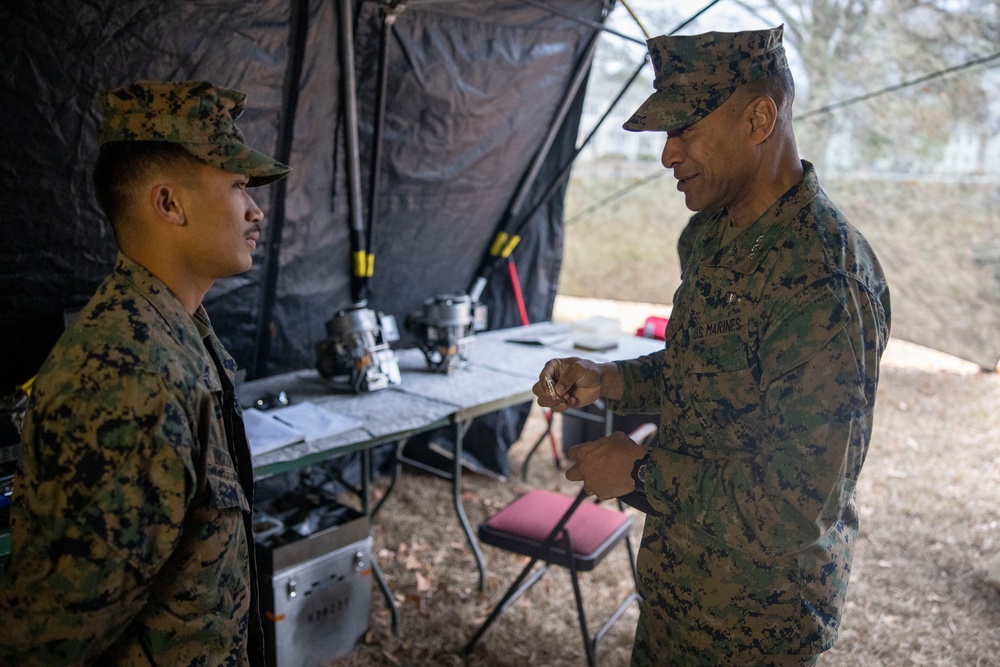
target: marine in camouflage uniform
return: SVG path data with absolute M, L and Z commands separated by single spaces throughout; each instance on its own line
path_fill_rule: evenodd
M 624 398 L 611 406 L 621 412 L 660 412 L 662 445 L 649 453 L 645 495 L 654 512 L 647 516 L 638 562 L 643 611 L 635 649 L 638 664 L 658 664 L 657 655 L 705 655 L 705 664 L 717 664 L 716 657 L 738 654 L 815 655 L 833 646 L 846 592 L 853 548 L 859 530 L 854 493 L 871 434 L 879 358 L 889 335 L 889 307 L 884 276 L 870 247 L 822 192 L 810 164 L 803 181 L 732 242 L 720 248 L 721 228 L 729 222 L 724 213 L 698 239 L 674 300 L 664 352 L 619 364 L 624 382 Z
M 12 506 L 12 560 L 0 593 L 0 608 L 4 637 L 0 645 L 0 664 L 21 667 L 32 665 L 232 665 L 263 664 L 262 631 L 258 615 L 250 519 L 253 484 L 250 456 L 233 382 L 236 365 L 218 340 L 201 305 L 191 314 L 165 283 L 121 251 L 114 270 L 60 338 L 37 376 L 24 430 Z M 246 147 L 234 121 L 242 109 L 244 95 L 203 82 L 141 82 L 108 93 L 100 102 L 104 113 L 101 142 L 162 141 L 177 143 L 210 166 L 248 177 L 252 185 L 270 182 L 287 174 L 288 168 Z
M 871 247 L 821 190 L 813 166 L 803 160 L 801 179 L 734 236 L 728 211 L 716 207 L 698 213 L 681 249 L 691 248 L 671 310 L 664 351 L 616 364 L 621 397 L 608 403 L 618 413 L 659 413 L 661 427 L 657 445 L 635 462 L 632 477 L 645 494 L 647 516 L 638 561 L 641 608 L 632 661 L 634 665 L 805 665 L 834 644 L 845 599 L 858 524 L 855 489 L 870 440 L 880 357 L 889 336 L 890 310 L 886 280 Z M 649 45 L 656 71 L 655 92 L 625 125 L 628 130 L 678 132 L 707 117 L 741 86 L 787 70 L 780 28 L 771 30 L 651 39 Z

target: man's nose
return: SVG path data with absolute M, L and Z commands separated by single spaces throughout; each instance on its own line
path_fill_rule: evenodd
M 665 144 L 661 157 L 661 164 L 668 169 L 673 169 L 682 161 L 682 154 L 679 149 L 679 139 L 674 137 L 668 137 Z
M 262 210 L 258 207 L 253 198 L 248 196 L 249 200 L 249 206 L 247 212 L 247 217 L 249 221 L 258 223 L 263 221 L 264 216 Z

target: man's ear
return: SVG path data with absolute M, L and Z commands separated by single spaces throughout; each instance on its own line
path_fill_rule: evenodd
M 768 96 L 762 95 L 755 98 L 747 108 L 747 112 L 750 124 L 752 138 L 756 144 L 760 144 L 770 136 L 774 129 L 777 118 L 777 109 L 774 101 Z
M 168 183 L 158 182 L 150 186 L 149 196 L 152 209 L 157 218 L 169 224 L 183 226 L 186 222 L 183 206 L 180 200 L 178 188 Z

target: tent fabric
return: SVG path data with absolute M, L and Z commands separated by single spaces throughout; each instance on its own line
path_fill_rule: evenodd
M 5 122 L 0 123 L 0 186 L 6 197 L 0 220 L 7 241 L 0 253 L 0 313 L 8 331 L 0 378 L 7 390 L 32 376 L 63 329 L 64 313 L 81 307 L 113 265 L 116 250 L 111 230 L 94 199 L 90 181 L 97 150 L 97 114 L 92 101 L 97 93 L 138 79 L 206 79 L 247 92 L 251 105 L 239 122 L 251 144 L 274 153 L 282 116 L 289 5 L 279 0 L 252 3 L 220 2 L 211 6 L 110 0 L 83 4 L 74 2 L 6 3 L 0 11 L 0 62 L 4 63 L 1 99 Z M 244 365 L 247 355 L 246 340 L 252 340 L 262 264 L 259 260 L 248 274 L 221 282 L 205 302 L 218 329 Z M 271 214 L 271 188 L 262 188 L 254 193 L 259 205 Z
M 248 109 L 239 122 L 252 146 L 294 166 L 288 179 L 252 192 L 267 218 L 251 271 L 216 283 L 204 302 L 222 341 L 251 378 L 314 365 L 316 343 L 326 337 L 325 322 L 352 302 L 348 177 L 339 19 L 346 1 L 353 14 L 361 181 L 367 202 L 376 112 L 376 78 L 382 30 L 382 3 L 357 0 L 221 0 L 211 3 L 152 3 L 147 0 L 51 0 L 44 3 L 7 3 L 0 11 L 0 60 L 3 64 L 0 185 L 5 193 L 0 304 L 7 340 L 0 378 L 7 391 L 32 376 L 61 332 L 68 313 L 82 306 L 113 265 L 116 250 L 111 230 L 94 200 L 90 180 L 97 147 L 96 93 L 139 79 L 204 79 L 248 93 Z M 387 45 L 388 83 L 379 186 L 371 238 L 376 267 L 369 285 L 369 307 L 394 316 L 400 324 L 428 298 L 444 293 L 466 292 L 516 192 L 529 185 L 533 205 L 573 157 L 583 95 L 578 94 L 533 184 L 524 184 L 525 174 L 540 150 L 596 28 L 611 7 L 605 0 L 550 0 L 555 11 L 511 0 L 411 1 L 394 22 Z M 550 318 L 562 256 L 563 188 L 525 223 L 515 256 L 531 321 Z M 483 295 L 491 328 L 521 324 L 507 272 L 495 271 Z M 504 451 L 523 409 L 490 445 Z
M 325 336 L 324 322 L 351 302 L 350 273 L 337 3 L 332 0 L 292 3 L 273 1 L 164 4 L 106 0 L 83 4 L 71 2 L 22 3 L 2 9 L 0 53 L 6 66 L 2 90 L 6 120 L 0 129 L 5 149 L 0 162 L 0 182 L 9 197 L 1 216 L 5 230 L 2 311 L 14 353 L 5 355 L 2 377 L 8 387 L 31 376 L 62 329 L 64 312 L 81 306 L 112 265 L 115 251 L 111 231 L 93 198 L 90 182 L 98 119 L 91 100 L 99 91 L 137 79 L 204 78 L 249 93 L 248 109 L 240 123 L 252 145 L 276 155 L 286 123 L 293 127 L 289 162 L 296 170 L 282 185 L 283 209 L 274 211 L 275 185 L 253 191 L 269 223 L 259 247 L 268 248 L 268 234 L 281 234 L 272 256 L 259 256 L 249 273 L 218 282 L 204 302 L 222 338 L 244 368 L 253 364 L 258 329 L 266 331 L 268 358 L 257 367 L 263 375 L 313 364 L 315 342 Z M 467 290 L 483 252 L 545 134 L 592 29 L 523 2 L 415 2 L 399 15 L 389 47 L 389 84 L 381 184 L 372 249 L 376 259 L 369 306 L 403 319 L 435 294 Z M 545 319 L 551 311 L 561 256 L 561 196 L 556 197 L 530 222 L 517 252 L 526 300 L 533 319 Z M 381 19 L 380 3 L 362 2 L 357 7 L 356 48 L 363 185 L 367 188 Z M 487 292 L 493 325 L 517 323 L 507 277 L 498 273 Z M 576 107 L 554 147 L 552 165 L 562 165 L 571 156 L 580 107 Z M 278 267 L 271 319 L 261 322 L 261 301 L 268 264 Z M 592 21 L 602 19 L 603 1 L 552 3 Z M 288 82 L 289 61 L 299 39 L 305 52 L 299 80 Z M 294 11 L 306 12 L 305 33 L 294 35 Z M 295 118 L 285 117 L 291 85 L 298 99 Z M 552 177 L 551 168 L 537 179 L 546 186 Z

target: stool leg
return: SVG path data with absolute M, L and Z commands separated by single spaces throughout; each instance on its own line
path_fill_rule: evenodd
M 628 553 L 629 563 L 634 583 L 638 590 L 638 577 L 635 552 L 630 535 L 625 535 L 624 539 L 626 547 Z M 619 510 L 625 512 L 625 504 L 620 500 L 617 501 Z
M 504 596 L 495 606 L 488 618 L 483 622 L 463 649 L 463 654 L 469 655 L 478 641 L 499 615 L 540 579 L 548 571 L 548 564 L 544 564 L 532 576 L 528 581 L 523 582 L 538 561 L 535 557 L 528 563 L 508 589 Z
M 591 667 L 596 667 L 595 647 L 590 638 L 586 620 L 586 615 L 583 604 L 582 592 L 580 587 L 577 567 L 575 558 L 573 554 L 569 535 L 567 531 L 562 531 L 564 547 L 567 554 L 570 554 L 569 563 L 569 567 L 582 638 L 588 666 Z
M 551 420 L 549 419 L 546 423 L 546 427 L 543 433 L 539 437 L 529 451 L 522 464 L 521 474 L 522 482 L 527 482 L 527 473 L 530 460 L 546 437 L 551 433 Z

